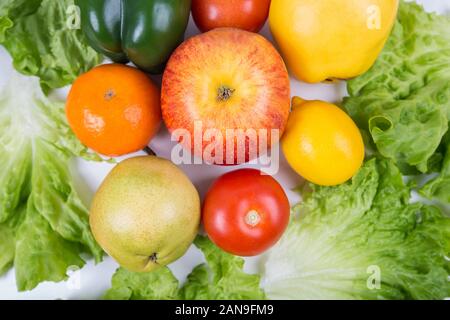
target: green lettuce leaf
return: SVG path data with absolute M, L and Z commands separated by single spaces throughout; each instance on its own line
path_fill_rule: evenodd
M 27 209 L 26 216 L 17 231 L 14 264 L 18 291 L 32 290 L 39 283 L 45 281 L 61 281 L 67 278 L 66 272 L 69 266 L 83 267 L 84 262 L 80 257 L 81 249 L 76 243 L 67 241 L 51 228 L 47 221 L 33 206 L 29 204 Z
M 90 231 L 87 210 L 81 201 L 75 189 L 69 169 L 71 157 L 77 156 L 98 159 L 96 155 L 89 155 L 83 146 L 75 138 L 66 122 L 62 103 L 48 99 L 41 90 L 38 78 L 23 76 L 15 72 L 0 95 L 0 161 L 2 168 L 0 172 L 0 272 L 6 272 L 13 264 L 16 271 L 16 282 L 19 290 L 30 290 L 43 281 L 59 281 L 67 278 L 66 271 L 69 266 L 82 266 L 84 262 L 79 255 L 84 252 L 92 254 L 98 262 L 102 259 L 102 251 L 95 241 Z
M 168 267 L 163 267 L 153 272 L 147 273 L 137 273 L 128 271 L 120 267 L 113 276 L 112 281 L 112 286 L 105 294 L 104 299 L 111 300 L 172 300 L 177 299 L 179 283 Z
M 11 54 L 15 68 L 20 72 L 27 75 L 35 75 L 40 77 L 42 87 L 46 93 L 49 89 L 62 87 L 69 84 L 80 74 L 88 70 L 100 62 L 100 56 L 87 45 L 80 29 L 76 27 L 77 14 L 73 0 L 1 0 L 0 5 L 0 42 Z
M 381 155 L 394 160 L 404 174 L 430 173 L 437 170 L 443 172 L 438 181 L 430 184 L 423 193 L 428 196 L 448 200 L 450 193 L 443 194 L 443 185 L 448 185 L 446 181 L 450 178 L 446 170 L 448 160 L 444 161 L 448 147 L 444 140 L 450 118 L 450 18 L 425 12 L 422 7 L 414 3 L 402 2 L 399 9 L 398 20 L 382 53 L 373 67 L 366 73 L 348 82 L 349 97 L 344 100 L 344 107 L 361 129 L 368 132 Z
M 23 210 L 18 210 L 18 211 L 14 218 L 9 221 L 5 223 L 0 224 L 0 276 L 9 270 L 13 264 L 15 255 L 16 239 L 16 232 L 17 226 L 23 216 Z
M 445 155 L 442 163 L 441 170 L 437 177 L 436 177 L 424 185 L 420 190 L 420 194 L 428 198 L 435 198 L 445 203 L 450 203 L 450 134 L 447 133 L 446 137 L 443 141 Z
M 189 300 L 204 300 L 208 299 L 219 300 L 258 300 L 265 299 L 265 294 L 260 288 L 260 276 L 255 274 L 253 275 L 248 274 L 243 271 L 244 261 L 242 258 L 231 255 L 219 249 L 206 237 L 198 236 L 195 241 L 195 245 L 203 252 L 207 263 L 197 266 L 188 277 L 188 279 L 181 292 L 183 298 Z
M 265 294 L 260 288 L 260 276 L 247 274 L 243 271 L 244 259 L 226 253 L 217 248 L 207 237 L 199 236 L 195 239 L 195 244 L 203 253 L 207 262 L 194 268 L 183 287 L 179 288 L 179 283 L 168 267 L 164 267 L 152 273 L 133 273 L 121 268 L 117 270 L 112 279 L 112 285 L 103 298 L 113 300 L 154 300 L 158 299 L 171 300 L 175 299 L 184 300 L 220 300 L 265 299 Z
M 390 160 L 369 160 L 351 181 L 337 187 L 322 187 L 311 185 L 312 192 L 303 191 L 304 201 L 293 208 L 296 213 L 287 231 L 278 244 L 267 254 L 262 283 L 263 287 L 269 299 L 441 299 L 450 296 L 450 261 L 446 259 L 450 252 L 450 219 L 442 215 L 438 208 L 418 203 L 410 203 L 410 188 L 404 184 L 400 171 Z

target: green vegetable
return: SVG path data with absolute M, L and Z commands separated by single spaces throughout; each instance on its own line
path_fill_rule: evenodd
M 381 155 L 393 159 L 405 174 L 429 173 L 437 170 L 441 175 L 424 188 L 423 194 L 449 202 L 450 194 L 450 158 L 447 154 L 449 144 L 444 137 L 447 131 L 450 118 L 450 18 L 426 12 L 418 4 L 402 2 L 399 9 L 398 20 L 384 50 L 374 66 L 365 74 L 347 83 L 350 97 L 344 100 L 344 107 L 360 128 L 368 132 Z
M 194 299 L 213 299 L 217 300 L 224 299 L 264 299 L 265 295 L 259 287 L 260 275 L 250 275 L 243 272 L 244 259 L 226 253 L 220 250 L 205 237 L 199 235 L 195 241 L 195 245 L 202 250 L 207 263 L 199 265 L 192 271 L 183 287 L 179 289 L 179 283 L 168 267 L 164 267 L 150 273 L 134 273 L 121 268 L 117 270 L 112 279 L 112 288 L 107 291 L 104 299 L 118 300 L 145 299 L 149 300 L 164 299 L 168 300 L 177 299 L 189 300 Z
M 442 142 L 442 153 L 444 154 L 444 158 L 442 162 L 439 175 L 424 185 L 420 191 L 422 195 L 428 198 L 434 198 L 438 199 L 443 202 L 450 203 L 450 133 L 447 133 L 445 137 Z
M 0 161 L 2 168 L 0 172 L 0 273 L 6 272 L 11 266 L 15 266 L 17 287 L 20 291 L 34 289 L 41 281 L 60 281 L 67 278 L 66 271 L 70 265 L 81 267 L 84 263 L 80 256 L 83 251 L 93 255 L 98 262 L 102 259 L 102 251 L 95 241 L 90 231 L 87 210 L 79 198 L 74 188 L 69 169 L 69 160 L 74 156 L 94 157 L 87 154 L 85 149 L 73 135 L 66 123 L 63 104 L 51 100 L 45 97 L 39 86 L 37 78 L 26 77 L 15 73 L 0 95 Z
M 15 68 L 20 72 L 27 75 L 35 75 L 40 77 L 42 87 L 46 93 L 50 89 L 62 87 L 69 84 L 80 74 L 88 70 L 100 62 L 100 56 L 86 44 L 81 31 L 76 29 L 77 13 L 73 0 L 1 0 L 0 5 L 0 42 L 11 54 Z
M 266 298 L 264 292 L 259 288 L 260 276 L 247 274 L 243 271 L 244 261 L 243 259 L 224 252 L 215 246 L 208 238 L 199 236 L 194 243 L 204 254 L 207 264 L 202 264 L 196 267 L 188 277 L 187 282 L 181 290 L 183 299 L 206 299 L 223 300 L 262 299 Z
M 130 61 L 143 70 L 154 73 L 161 73 L 172 52 L 183 40 L 190 14 L 191 0 L 148 0 L 144 1 L 126 0 L 78 0 L 77 4 L 81 7 L 82 28 L 92 47 L 109 58 L 116 62 L 125 63 Z
M 112 287 L 107 292 L 104 297 L 104 299 L 111 300 L 173 300 L 178 298 L 179 291 L 178 287 L 179 283 L 168 267 L 163 267 L 152 272 L 140 273 L 130 272 L 123 268 L 117 269 L 112 279 Z
M 286 233 L 277 245 L 268 253 L 262 283 L 263 287 L 269 299 L 442 299 L 450 296 L 450 283 L 448 279 L 450 271 L 450 262 L 446 257 L 450 252 L 450 219 L 443 216 L 439 209 L 419 203 L 410 203 L 410 188 L 404 184 L 399 170 L 390 160 L 369 160 L 351 181 L 337 187 L 322 187 L 311 185 L 312 192 L 303 192 L 304 202 L 292 208 L 298 215 L 294 217 Z

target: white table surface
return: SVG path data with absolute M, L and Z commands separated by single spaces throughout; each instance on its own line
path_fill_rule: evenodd
M 102 263 L 95 265 L 92 260 L 88 261 L 85 267 L 78 271 L 72 272 L 68 281 L 57 283 L 44 282 L 32 291 L 17 293 L 13 268 L 0 279 L 0 299 L 98 299 L 110 285 L 111 277 L 118 265 L 109 257 L 105 257 Z M 77 158 L 73 163 L 73 174 L 77 185 L 78 191 L 88 206 L 96 189 L 113 166 L 107 163 L 88 162 Z M 313 85 L 300 82 L 291 77 L 291 94 L 300 96 L 306 99 L 318 99 L 333 102 L 339 102 L 346 94 L 345 83 L 333 84 L 317 84 Z M 202 165 L 184 165 L 180 168 L 189 176 L 203 197 L 212 181 L 224 173 L 242 167 L 256 167 L 249 165 L 245 165 L 237 167 L 226 167 Z M 191 272 L 192 268 L 203 261 L 203 256 L 193 245 L 185 256 L 169 266 L 177 277 L 182 281 Z M 301 182 L 301 178 L 289 168 L 281 154 L 279 172 L 274 176 L 283 186 L 292 204 L 296 203 L 300 197 L 290 190 Z M 162 129 L 150 145 L 160 157 L 170 158 L 170 152 L 174 144 L 166 130 Z M 11 59 L 6 51 L 0 45 L 0 87 L 6 83 L 12 71 Z M 416 2 L 422 3 L 428 11 L 445 12 L 450 13 L 450 0 L 420 0 Z M 246 259 L 245 270 L 249 272 L 257 272 L 260 267 L 258 257 Z M 199 32 L 191 19 L 186 36 L 189 37 Z M 272 40 L 267 24 L 261 33 L 271 41 Z M 64 96 L 68 89 L 66 88 L 56 93 Z M 131 157 L 137 154 L 127 156 Z

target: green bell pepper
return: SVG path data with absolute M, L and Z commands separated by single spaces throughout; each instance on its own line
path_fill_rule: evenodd
M 142 70 L 152 73 L 159 73 L 163 71 L 165 65 L 171 54 L 183 40 L 190 14 L 191 0 L 77 0 L 77 4 L 80 8 L 81 16 L 81 27 L 91 46 L 96 50 L 116 62 L 123 63 L 132 62 Z

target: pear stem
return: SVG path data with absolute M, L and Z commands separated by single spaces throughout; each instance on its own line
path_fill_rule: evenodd
M 152 254 L 149 258 L 150 261 L 156 264 L 157 264 L 157 254 L 156 252 Z

